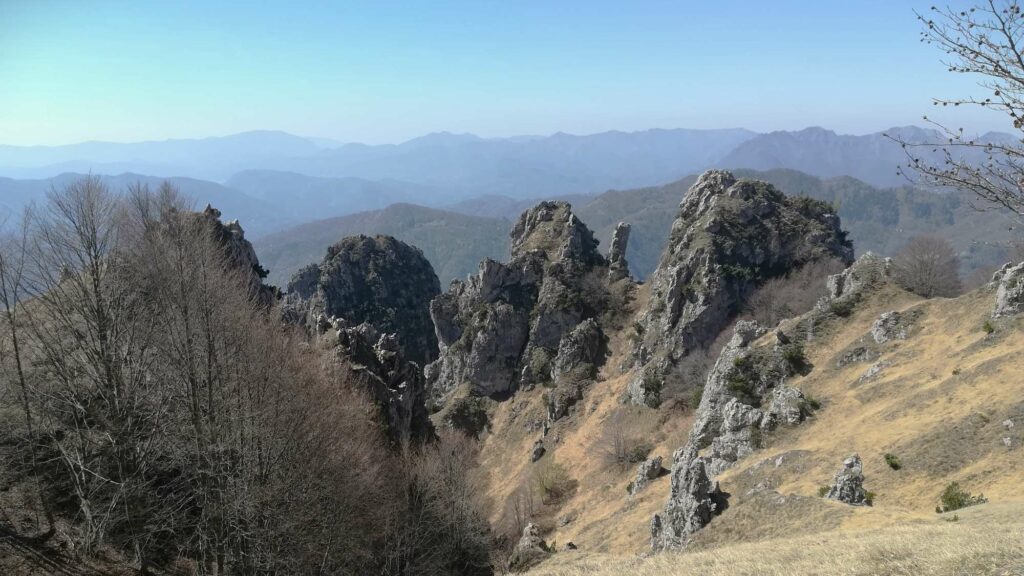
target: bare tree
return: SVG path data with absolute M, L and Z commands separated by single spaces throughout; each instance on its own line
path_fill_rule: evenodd
M 896 281 L 906 289 L 927 298 L 936 297 L 952 297 L 958 295 L 962 289 L 958 271 L 960 263 L 956 252 L 946 240 L 935 236 L 917 236 L 910 239 L 894 258 L 894 271 Z
M 934 99 L 935 106 L 977 106 L 1004 114 L 1017 135 L 1008 139 L 977 139 L 964 134 L 963 128 L 955 129 L 924 117 L 944 135 L 941 141 L 929 142 L 910 141 L 899 136 L 892 137 L 907 150 L 909 162 L 901 172 L 913 179 L 916 175 L 925 184 L 971 191 L 984 201 L 983 207 L 998 206 L 1009 210 L 1019 216 L 1024 215 L 1024 148 L 1021 144 L 1024 133 L 1024 15 L 1017 0 L 987 0 L 967 9 L 933 6 L 929 12 L 916 14 L 924 28 L 920 35 L 923 42 L 937 46 L 947 54 L 946 64 L 952 73 L 981 75 L 979 86 L 987 93 L 985 98 Z

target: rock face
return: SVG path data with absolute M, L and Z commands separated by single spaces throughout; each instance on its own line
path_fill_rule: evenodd
M 829 490 L 826 494 L 826 498 L 852 505 L 870 505 L 867 499 L 867 495 L 863 487 L 864 478 L 861 459 L 857 454 L 853 454 L 843 461 L 843 467 L 836 473 Z
M 629 270 L 628 263 L 626 259 L 626 251 L 631 229 L 631 225 L 621 222 L 616 227 L 612 239 L 608 254 L 609 270 L 609 281 L 614 282 L 629 277 Z
M 383 334 L 367 322 L 354 327 L 347 327 L 339 323 L 334 327 L 338 345 L 336 349 L 340 359 L 347 361 L 356 380 L 367 390 L 380 409 L 391 439 L 399 444 L 407 440 L 417 441 L 432 437 L 434 433 L 425 405 L 425 387 L 419 366 L 405 359 L 400 348 L 395 334 Z
M 1024 310 L 1024 262 L 1013 266 L 1007 264 L 993 276 L 993 282 L 997 282 L 996 301 L 992 316 L 996 318 L 1017 314 Z
M 466 280 L 453 282 L 448 291 L 432 301 L 430 309 L 440 349 L 439 359 L 426 368 L 433 403 L 442 404 L 459 385 L 468 385 L 474 395 L 499 397 L 515 390 L 554 380 L 598 362 L 603 336 L 596 322 L 590 321 L 603 311 L 607 297 L 608 266 L 597 250 L 597 242 L 588 228 L 572 213 L 570 205 L 564 202 L 544 202 L 522 214 L 511 233 L 511 259 L 507 264 L 485 259 L 477 273 Z
M 516 573 L 525 571 L 534 566 L 549 556 L 550 550 L 548 546 L 540 536 L 540 529 L 536 524 L 530 523 L 525 527 L 521 538 L 515 547 L 509 560 L 509 570 Z
M 679 215 L 673 225 L 668 246 L 651 281 L 652 291 L 648 307 L 638 322 L 639 338 L 633 351 L 634 364 L 641 368 L 629 387 L 632 403 L 655 406 L 660 403 L 660 384 L 666 378 L 678 378 L 671 369 L 692 350 L 709 344 L 738 311 L 749 294 L 766 279 L 784 274 L 807 263 L 824 258 L 837 258 L 848 264 L 853 261 L 853 250 L 833 209 L 826 204 L 805 198 L 788 198 L 768 183 L 750 180 L 736 180 L 728 171 L 709 171 L 701 175 L 682 202 Z
M 313 327 L 318 317 L 343 319 L 346 325 L 353 326 L 366 322 L 382 333 L 396 334 L 405 357 L 422 365 L 437 357 L 437 342 L 429 310 L 430 303 L 440 292 L 439 282 L 430 264 L 418 249 L 388 236 L 360 236 L 347 237 L 329 248 L 323 261 L 318 265 L 311 264 L 298 272 L 289 283 L 285 306 L 285 317 Z

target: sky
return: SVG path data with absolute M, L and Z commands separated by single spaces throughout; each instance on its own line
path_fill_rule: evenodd
M 301 135 L 371 143 L 399 142 L 434 131 L 469 132 L 488 137 L 563 132 L 583 134 L 615 129 L 744 127 L 759 132 L 821 126 L 843 133 L 862 134 L 920 122 L 923 114 L 934 113 L 931 98 L 979 94 L 975 79 L 947 72 L 937 48 L 921 43 L 913 9 L 926 11 L 931 4 L 914 0 L 808 1 L 530 1 L 254 1 L 236 2 L 198 1 L 0 0 L 0 144 L 49 145 L 93 140 L 128 141 L 223 135 L 255 129 L 282 130 Z M 950 121 L 975 133 L 1004 128 L 1003 118 L 988 111 L 960 111 Z

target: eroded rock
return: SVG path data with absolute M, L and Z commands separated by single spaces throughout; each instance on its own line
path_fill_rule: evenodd
M 993 277 L 993 282 L 997 283 L 995 307 L 991 315 L 995 318 L 1017 314 L 1024 310 L 1024 262 L 1013 266 L 1006 264 Z
M 852 505 L 870 505 L 866 492 L 863 487 L 864 478 L 861 459 L 857 454 L 853 454 L 843 461 L 843 466 L 835 475 L 832 483 L 825 497 L 829 499 Z
M 519 573 L 527 571 L 531 567 L 535 566 L 549 556 L 551 552 L 548 546 L 541 536 L 539 527 L 533 523 L 529 523 L 525 528 L 519 541 L 516 545 L 510 557 L 508 567 L 511 572 Z
M 440 284 L 430 264 L 419 249 L 387 236 L 360 236 L 347 237 L 329 248 L 323 261 L 318 265 L 309 265 L 295 274 L 289 284 L 284 307 L 285 317 L 313 327 L 319 318 L 341 318 L 351 327 L 366 322 L 381 332 L 395 334 L 406 358 L 423 365 L 437 356 L 437 339 L 430 315 L 430 302 L 440 294 Z
M 608 254 L 609 272 L 609 281 L 614 282 L 630 276 L 628 264 L 626 258 L 626 251 L 631 229 L 631 225 L 621 222 L 618 223 L 614 232 Z
M 638 465 L 634 480 L 629 487 L 629 495 L 635 495 L 645 489 L 651 480 L 658 478 L 661 474 L 663 469 L 662 464 L 662 457 L 657 457 L 648 459 Z
M 440 350 L 439 358 L 426 369 L 433 403 L 443 404 L 452 391 L 465 383 L 475 395 L 498 397 L 539 384 L 558 380 L 579 370 L 581 379 L 591 377 L 602 360 L 603 336 L 595 318 L 603 311 L 607 301 L 608 268 L 604 259 L 597 251 L 597 242 L 588 228 L 572 213 L 570 205 L 564 202 L 543 202 L 522 215 L 512 230 L 511 258 L 508 264 L 487 260 L 482 263 L 479 272 L 466 280 L 453 282 L 448 291 L 435 299 L 430 306 Z
M 812 261 L 827 258 L 837 258 L 847 263 L 853 260 L 852 246 L 841 229 L 838 216 L 828 204 L 804 198 L 788 198 L 766 182 L 735 179 L 730 172 L 712 170 L 702 174 L 683 200 L 678 217 L 673 225 L 668 246 L 651 280 L 652 291 L 648 307 L 639 320 L 639 337 L 632 353 L 637 371 L 628 388 L 634 404 L 656 405 L 658 390 L 653 388 L 652 361 L 661 377 L 680 378 L 670 370 L 689 352 L 712 342 L 738 311 L 748 295 L 766 279 L 781 275 Z

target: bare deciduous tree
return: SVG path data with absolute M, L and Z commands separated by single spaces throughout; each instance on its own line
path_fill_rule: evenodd
M 956 252 L 946 240 L 935 236 L 917 236 L 910 239 L 894 258 L 894 272 L 896 281 L 904 288 L 927 298 L 936 297 L 952 297 L 961 293 L 961 282 L 958 271 L 960 263 Z
M 941 48 L 949 56 L 945 63 L 951 73 L 981 75 L 980 85 L 986 96 L 954 99 L 934 99 L 934 105 L 943 107 L 976 106 L 1004 114 L 1018 136 L 1007 139 L 979 139 L 966 135 L 962 128 L 954 129 L 924 117 L 944 135 L 941 141 L 921 142 L 894 137 L 906 150 L 910 161 L 902 172 L 912 178 L 916 176 L 925 184 L 971 191 L 985 202 L 983 207 L 999 206 L 1020 216 L 1024 215 L 1024 147 L 1020 144 L 1024 131 L 1024 14 L 1017 0 L 988 0 L 966 9 L 933 6 L 929 12 L 916 14 L 922 24 L 921 41 Z

